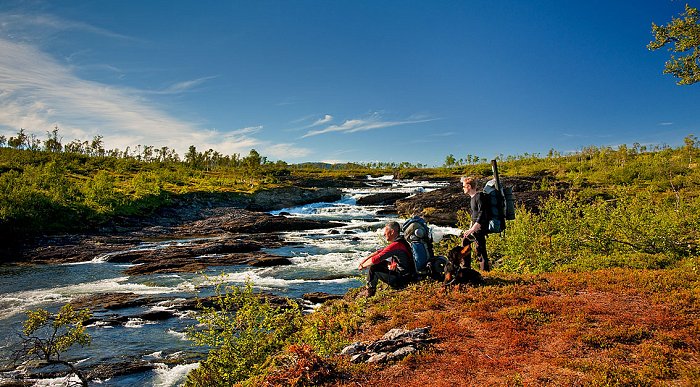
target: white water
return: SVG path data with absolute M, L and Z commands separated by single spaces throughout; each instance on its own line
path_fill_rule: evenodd
M 124 292 L 164 297 L 169 299 L 190 298 L 219 283 L 239 285 L 251 280 L 256 289 L 291 297 L 299 297 L 304 293 L 320 291 L 338 295 L 363 283 L 359 278 L 365 274 L 357 270 L 357 261 L 383 245 L 381 229 L 388 220 L 401 220 L 376 214 L 386 206 L 357 206 L 357 199 L 370 194 L 392 191 L 415 193 L 437 188 L 439 184 L 408 181 L 395 182 L 391 176 L 369 179 L 375 187 L 346 189 L 342 200 L 331 203 L 318 203 L 275 211 L 273 215 L 285 212 L 294 217 L 342 222 L 343 226 L 332 229 L 299 231 L 281 233 L 284 239 L 295 244 L 276 249 L 267 249 L 269 253 L 289 257 L 293 265 L 265 268 L 257 268 L 246 266 L 227 266 L 212 268 L 204 273 L 180 273 L 125 277 L 122 272 L 127 265 L 107 262 L 114 252 L 96 256 L 92 261 L 75 265 L 57 265 L 24 269 L 15 268 L 0 272 L 0 333 L 0 344 L 7 342 L 20 328 L 24 312 L 40 307 L 52 309 L 83 295 Z M 90 326 L 89 332 L 93 337 L 94 346 L 84 351 L 97 361 L 129 355 L 149 361 L 175 356 L 182 351 L 191 351 L 193 346 L 186 340 L 185 328 L 195 323 L 189 314 L 180 313 L 178 318 L 156 323 L 131 318 L 121 326 L 109 327 L 99 323 Z M 173 386 L 181 384 L 187 372 L 197 367 L 198 363 L 172 366 L 160 365 L 155 371 L 140 377 L 126 377 L 103 381 L 105 385 L 125 386 L 136 385 Z M 201 238 L 144 243 L 134 250 L 148 250 L 187 245 L 209 238 Z M 433 233 L 436 238 L 443 234 L 458 234 L 459 230 L 434 226 Z M 139 308 L 139 312 L 167 310 L 164 303 L 155 307 Z M 59 385 L 63 379 L 41 381 L 44 385 Z M 134 309 L 109 313 L 135 313 Z M 312 310 L 313 304 L 304 307 Z

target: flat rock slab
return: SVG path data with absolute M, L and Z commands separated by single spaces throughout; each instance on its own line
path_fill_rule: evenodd
M 171 255 L 166 259 L 161 258 L 157 255 L 149 259 L 139 259 L 140 264 L 130 267 L 123 272 L 128 275 L 138 275 L 162 273 L 189 272 L 193 272 L 202 271 L 211 266 L 245 265 L 270 267 L 269 266 L 292 264 L 287 258 L 260 252 L 253 252 L 251 253 L 243 253 L 229 254 L 217 256 L 182 256 L 176 257 Z
M 343 223 L 320 220 L 314 220 L 291 217 L 279 215 L 275 216 L 267 213 L 253 211 L 242 209 L 230 209 L 226 213 L 218 216 L 214 216 L 179 226 L 175 231 L 179 235 L 209 235 L 225 233 L 264 233 L 318 229 L 338 227 L 343 225 Z
M 153 302 L 152 297 L 143 296 L 129 292 L 122 293 L 112 293 L 88 295 L 82 296 L 75 299 L 70 302 L 74 309 L 79 309 L 88 308 L 92 310 L 99 309 L 109 309 L 113 310 L 147 305 Z
M 356 203 L 359 205 L 389 205 L 394 204 L 397 200 L 406 198 L 411 195 L 411 193 L 403 192 L 387 192 L 383 193 L 371 194 L 357 199 Z

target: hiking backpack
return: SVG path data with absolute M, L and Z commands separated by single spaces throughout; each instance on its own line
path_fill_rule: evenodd
M 505 187 L 501 190 L 497 189 L 497 183 L 495 178 L 487 182 L 483 190 L 482 199 L 483 210 L 487 213 L 489 221 L 488 226 L 488 233 L 500 233 L 506 230 L 506 220 L 511 220 L 515 219 L 515 208 L 512 187 Z
M 428 263 L 433 260 L 433 255 L 432 236 L 425 220 L 419 216 L 414 216 L 402 224 L 402 229 L 404 237 L 411 247 L 412 254 L 415 265 L 416 272 L 419 276 L 428 274 L 429 270 Z

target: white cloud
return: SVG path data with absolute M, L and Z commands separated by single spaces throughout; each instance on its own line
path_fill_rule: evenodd
M 178 82 L 172 85 L 161 91 L 153 92 L 159 94 L 175 94 L 184 92 L 192 89 L 200 85 L 209 80 L 216 78 L 215 76 L 209 76 L 191 80 Z
M 4 92 L 0 96 L 0 125 L 10 128 L 42 129 L 58 124 L 68 135 L 82 133 L 103 134 L 106 140 L 113 135 L 138 141 L 150 138 L 162 138 L 165 146 L 182 149 L 187 141 L 193 139 L 194 128 L 192 124 L 180 121 L 152 107 L 150 103 L 134 90 L 122 89 L 80 79 L 50 57 L 32 46 L 13 43 L 0 38 L 0 89 Z M 113 144 L 119 146 L 130 144 Z
M 124 40 L 136 40 L 131 37 L 120 34 L 85 23 L 61 18 L 47 14 L 38 14 L 30 12 L 0 13 L 0 31 L 4 35 L 16 40 L 29 41 L 43 41 L 47 37 L 63 31 L 72 31 L 83 32 L 103 36 L 110 38 Z
M 381 119 L 380 115 L 375 113 L 369 116 L 368 118 L 347 120 L 343 123 L 339 125 L 331 125 L 321 129 L 310 130 L 301 137 L 304 138 L 327 133 L 337 132 L 350 133 L 378 129 L 395 126 L 433 121 L 436 119 L 419 119 L 396 121 L 385 121 Z
M 231 131 L 203 130 L 196 124 L 178 119 L 161 110 L 145 96 L 159 93 L 111 86 L 78 78 L 70 69 L 31 45 L 16 43 L 0 38 L 0 129 L 10 136 L 23 127 L 30 133 L 37 133 L 40 137 L 57 124 L 65 143 L 74 139 L 89 140 L 96 135 L 102 135 L 106 147 L 123 149 L 141 144 L 173 148 L 182 156 L 190 145 L 195 145 L 199 151 L 213 149 L 225 154 L 247 154 L 251 148 L 261 147 L 280 157 L 303 157 L 311 152 L 307 149 L 295 147 L 291 144 L 276 144 L 251 137 L 262 130 L 262 126 L 252 126 Z M 178 92 L 193 88 L 212 77 L 205 77 L 172 85 L 165 91 Z
M 319 119 L 312 124 L 311 127 L 322 125 L 330 122 L 333 120 L 333 116 L 329 114 L 325 114 L 323 118 Z
M 235 130 L 228 133 L 228 136 L 234 137 L 243 135 L 247 135 L 254 134 L 260 132 L 263 128 L 262 124 L 257 126 L 255 126 L 247 127 Z

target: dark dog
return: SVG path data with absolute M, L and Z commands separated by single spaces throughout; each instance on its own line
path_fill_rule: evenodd
M 471 242 L 465 246 L 457 246 L 452 248 L 448 254 L 448 263 L 445 268 L 445 274 L 444 287 L 446 291 L 453 285 L 457 284 L 461 288 L 463 284 L 468 284 L 476 286 L 483 284 L 483 280 L 480 274 L 471 268 Z

